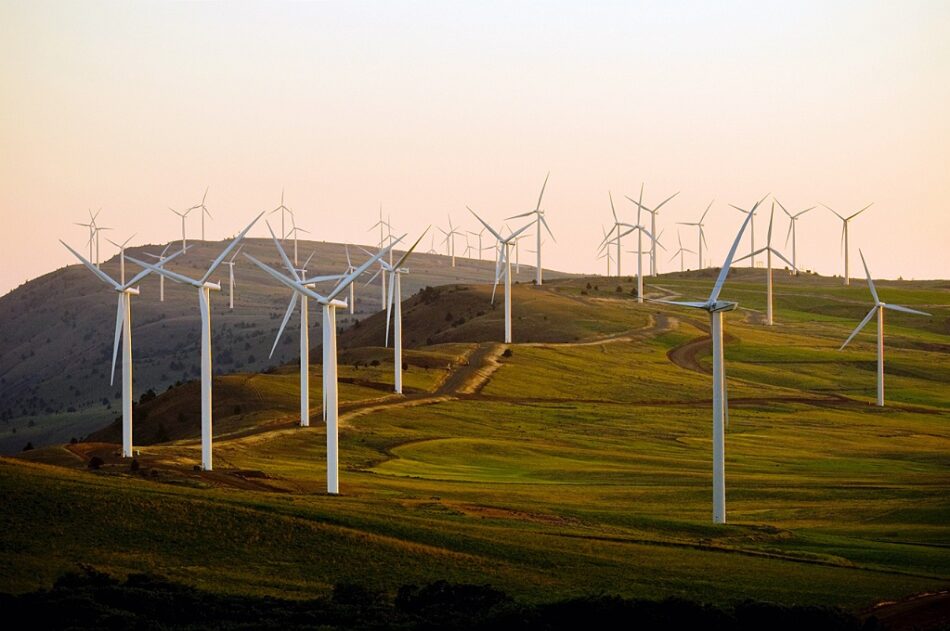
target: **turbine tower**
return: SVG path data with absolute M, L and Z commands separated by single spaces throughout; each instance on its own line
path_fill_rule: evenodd
M 322 295 L 307 286 L 313 279 L 297 280 L 297 273 L 281 249 L 281 257 L 288 272 L 289 276 L 266 265 L 249 254 L 245 253 L 246 257 L 277 280 L 295 292 L 313 299 L 320 303 L 323 309 L 323 378 L 324 410 L 327 427 L 327 493 L 335 495 L 339 493 L 338 440 L 338 393 L 335 310 L 339 307 L 346 307 L 346 302 L 336 299 L 358 276 L 387 253 L 400 238 L 373 256 L 340 281 L 328 295 Z
M 519 218 L 533 216 L 533 223 L 535 224 L 536 248 L 537 263 L 536 268 L 536 285 L 540 286 L 543 282 L 542 259 L 542 233 L 541 229 L 542 224 L 552 239 L 556 240 L 546 221 L 544 215 L 544 211 L 541 207 L 541 203 L 546 186 L 550 173 L 549 171 L 543 183 L 535 209 L 528 212 L 509 217 L 507 219 Z
M 123 341 L 122 364 L 122 456 L 128 458 L 133 456 L 132 437 L 133 413 L 131 323 L 131 297 L 139 294 L 139 289 L 135 285 L 154 270 L 146 269 L 136 275 L 128 282 L 117 282 L 98 268 L 90 261 L 86 259 L 64 242 L 60 241 L 68 250 L 100 280 L 114 289 L 118 294 L 113 356 L 110 374 L 110 386 L 114 384 L 114 375 L 119 346 L 120 335 Z M 168 257 L 158 267 L 178 256 L 184 251 L 180 251 Z
M 805 209 L 793 214 L 789 212 L 779 200 L 775 199 L 775 201 L 790 219 L 789 228 L 786 239 L 786 247 L 790 236 L 792 243 L 792 262 L 796 275 L 799 273 L 797 263 L 796 222 L 802 215 L 817 207 L 813 206 Z
M 774 215 L 774 208 L 775 204 L 773 201 L 771 212 L 766 247 L 760 249 L 750 254 L 735 260 L 735 263 L 761 253 L 765 253 L 767 262 L 766 271 L 767 299 L 766 323 L 769 327 L 773 325 L 773 289 L 772 256 L 773 254 L 791 266 L 797 272 L 794 264 L 778 251 L 771 246 L 771 240 Z
M 205 241 L 205 218 L 206 214 L 209 219 L 214 219 L 205 204 L 205 203 L 209 188 L 206 187 L 206 190 L 200 203 L 188 209 L 188 213 L 192 210 L 201 210 L 201 241 Z
M 396 264 L 392 265 L 382 260 L 378 261 L 382 267 L 382 273 L 390 274 L 389 299 L 387 305 L 385 346 L 388 346 L 389 340 L 390 318 L 392 314 L 393 327 L 394 355 L 394 392 L 402 395 L 402 336 L 401 275 L 410 272 L 407 268 L 402 267 L 410 255 L 415 249 L 429 228 L 428 226 L 414 244 L 403 255 Z
M 849 240 L 848 229 L 850 221 L 868 209 L 873 203 L 873 202 L 860 210 L 847 217 L 843 216 L 825 204 L 822 205 L 837 216 L 842 222 L 842 233 L 841 240 L 843 245 L 844 255 L 844 285 L 850 285 L 849 260 Z
M 529 223 L 507 237 L 503 237 L 490 226 L 471 209 L 467 207 L 468 209 L 496 239 L 498 247 L 498 257 L 496 261 L 496 272 L 492 295 L 492 304 L 494 300 L 495 291 L 501 274 L 503 274 L 505 282 L 504 289 L 504 343 L 511 343 L 512 339 L 511 322 L 511 271 L 510 248 L 519 235 L 532 225 Z
M 765 198 L 755 204 L 744 220 L 720 271 L 718 278 L 707 300 L 703 302 L 658 300 L 657 302 L 705 310 L 710 314 L 710 331 L 712 343 L 713 375 L 713 523 L 722 524 L 726 523 L 724 464 L 724 421 L 728 423 L 728 397 L 723 357 L 723 312 L 734 310 L 738 303 L 719 300 L 719 295 L 730 268 L 741 238 L 755 211 Z
M 901 306 L 882 302 L 877 293 L 862 252 L 858 249 L 865 270 L 869 288 L 875 303 L 866 316 L 838 350 L 843 350 L 848 344 L 868 323 L 876 312 L 877 318 L 877 398 L 876 402 L 877 406 L 884 407 L 884 310 L 889 309 L 901 312 L 927 316 L 931 316 L 931 314 Z
M 712 200 L 709 204 L 698 222 L 678 222 L 678 225 L 697 226 L 699 231 L 698 240 L 698 265 L 697 269 L 704 269 L 703 252 L 703 246 L 706 242 L 704 234 L 704 220 L 715 200 Z
M 247 233 L 264 213 L 262 212 L 223 250 L 200 279 L 196 279 L 129 257 L 129 260 L 146 269 L 167 276 L 170 280 L 192 286 L 197 290 L 201 321 L 201 428 L 202 432 L 201 447 L 201 469 L 208 471 L 212 470 L 212 383 L 211 314 L 210 291 L 220 291 L 220 284 L 211 282 L 210 277 L 220 266 L 228 255 L 236 248 Z

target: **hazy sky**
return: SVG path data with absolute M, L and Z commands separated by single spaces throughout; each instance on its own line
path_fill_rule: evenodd
M 400 233 L 453 219 L 473 229 L 466 203 L 493 220 L 532 208 L 546 171 L 552 171 L 544 205 L 558 241 L 546 247 L 546 264 L 566 270 L 603 271 L 593 256 L 609 214 L 608 189 L 630 221 L 633 205 L 621 199 L 645 182 L 648 205 L 681 190 L 661 218 L 666 246 L 675 250 L 675 220 L 693 220 L 715 198 L 707 235 L 717 266 L 742 217 L 727 204 L 749 205 L 769 191 L 794 209 L 823 202 L 848 213 L 875 202 L 852 226 L 852 245 L 862 247 L 876 276 L 950 279 L 950 217 L 950 6 L 949 2 L 681 2 L 677 3 L 449 2 L 216 3 L 0 1 L 0 293 L 72 260 L 56 238 L 84 248 L 86 208 L 104 208 L 99 221 L 138 243 L 166 241 L 179 235 L 179 223 L 166 208 L 193 205 L 209 185 L 210 235 L 219 238 L 237 231 L 258 211 L 277 206 L 282 186 L 302 225 L 318 239 L 366 242 L 380 202 Z M 807 214 L 798 226 L 801 265 L 826 273 L 840 272 L 839 222 L 823 208 Z M 787 220 L 777 219 L 778 246 L 784 242 Z M 755 225 L 762 240 L 768 223 L 765 215 Z M 854 247 L 852 271 L 861 266 Z M 695 233 L 682 233 L 693 248 Z

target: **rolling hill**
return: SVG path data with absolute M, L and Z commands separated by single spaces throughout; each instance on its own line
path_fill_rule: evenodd
M 78 263 L 31 280 L 0 299 L 0 422 L 0 453 L 16 453 L 28 443 L 37 446 L 81 438 L 111 422 L 120 412 L 119 388 L 109 384 L 116 307 L 114 293 Z M 227 267 L 221 267 L 213 280 L 221 282 L 223 290 L 212 295 L 213 365 L 215 373 L 257 372 L 292 361 L 297 352 L 294 330 L 276 348 L 273 359 L 269 355 L 290 294 L 247 260 L 239 257 L 236 272 L 235 310 L 228 310 Z M 134 375 L 134 396 L 136 400 L 150 390 L 157 392 L 198 377 L 199 316 L 194 291 L 166 280 L 164 303 L 158 300 L 158 278 L 149 276 L 140 284 L 142 294 L 132 300 Z M 425 287 L 456 283 L 485 282 L 494 276 L 494 262 L 459 258 L 454 269 L 444 255 L 414 254 L 402 284 L 405 297 Z M 301 260 L 315 252 L 309 274 L 338 273 L 347 266 L 343 244 L 299 241 Z M 199 275 L 227 243 L 223 242 L 192 242 L 187 253 L 168 266 L 177 272 Z M 369 274 L 356 290 L 356 314 L 338 314 L 338 326 L 344 328 L 380 310 L 379 278 L 368 287 Z M 268 239 L 247 239 L 243 251 L 279 268 L 280 264 L 274 246 Z M 161 252 L 163 244 L 130 248 L 127 255 L 142 259 L 145 252 Z M 103 263 L 102 269 L 115 278 L 119 273 L 118 255 Z M 523 265 L 518 280 L 530 281 L 534 269 Z M 319 309 L 312 309 L 311 326 L 319 326 Z M 354 261 L 361 260 L 358 247 L 349 248 Z M 565 274 L 545 271 L 552 279 Z M 129 264 L 130 275 L 138 268 Z M 116 385 L 122 378 L 117 368 Z

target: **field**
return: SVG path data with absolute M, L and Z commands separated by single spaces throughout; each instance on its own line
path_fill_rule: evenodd
M 601 593 L 650 598 L 676 596 L 723 605 L 753 598 L 783 603 L 838 605 L 858 611 L 875 603 L 948 588 L 950 577 L 950 285 L 933 282 L 880 282 L 882 299 L 932 312 L 931 318 L 887 314 L 886 408 L 874 407 L 875 365 L 874 324 L 842 352 L 837 349 L 871 305 L 862 281 L 843 288 L 838 279 L 776 275 L 776 327 L 763 326 L 764 280 L 761 271 L 742 269 L 732 275 L 722 296 L 741 303 L 725 320 L 730 417 L 726 434 L 727 526 L 711 525 L 710 362 L 704 315 L 631 298 L 631 279 L 573 278 L 514 288 L 514 345 L 500 345 L 500 309 L 492 310 L 484 287 L 450 289 L 427 301 L 420 295 L 406 302 L 407 352 L 406 395 L 391 395 L 392 356 L 378 345 L 382 318 L 374 315 L 341 336 L 341 497 L 325 495 L 325 437 L 320 417 L 320 365 L 311 365 L 312 428 L 297 428 L 297 368 L 222 376 L 216 382 L 215 472 L 193 471 L 198 455 L 195 384 L 178 386 L 137 407 L 138 472 L 115 458 L 115 426 L 77 444 L 40 449 L 0 461 L 0 488 L 6 504 L 0 516 L 0 591 L 24 592 L 47 585 L 82 562 L 116 575 L 147 571 L 214 592 L 307 598 L 326 593 L 337 583 L 356 583 L 391 592 L 401 585 L 439 580 L 491 584 L 529 602 Z M 712 281 L 704 274 L 669 274 L 647 282 L 649 297 L 704 298 Z M 106 462 L 100 471 L 88 471 L 87 462 L 95 454 Z

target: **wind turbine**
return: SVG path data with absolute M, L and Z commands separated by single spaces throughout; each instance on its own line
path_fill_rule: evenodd
M 166 276 L 173 281 L 189 285 L 197 289 L 198 299 L 201 317 L 201 428 L 202 432 L 201 449 L 201 469 L 208 471 L 212 470 L 212 368 L 211 337 L 211 314 L 210 291 L 220 291 L 221 287 L 219 283 L 213 283 L 209 279 L 264 213 L 262 212 L 243 230 L 238 234 L 212 263 L 206 272 L 199 280 L 129 257 L 129 260 L 144 268 Z
M 456 267 L 455 242 L 455 236 L 464 234 L 454 227 L 450 215 L 448 217 L 448 224 L 449 230 L 447 231 L 441 228 L 438 229 L 446 236 L 443 241 L 447 246 L 447 253 L 451 258 L 451 266 Z
M 528 212 L 509 217 L 506 219 L 523 218 L 521 217 L 535 216 L 532 223 L 536 224 L 536 253 L 537 257 L 536 276 L 536 285 L 542 285 L 543 281 L 542 262 L 541 256 L 542 246 L 542 233 L 541 228 L 542 224 L 552 239 L 556 240 L 546 221 L 544 214 L 545 211 L 541 209 L 541 203 L 546 186 L 550 173 L 549 171 L 543 183 L 535 209 Z
M 635 202 L 628 196 L 626 198 L 638 205 L 639 208 L 651 214 L 651 220 L 650 235 L 657 235 L 656 228 L 656 217 L 659 212 L 660 208 L 677 196 L 679 192 L 675 193 L 663 201 L 652 209 L 642 204 L 643 184 L 641 186 L 640 201 Z M 659 237 L 652 240 L 650 250 L 650 276 L 657 276 L 656 251 L 656 247 Z
M 127 458 L 133 456 L 132 447 L 132 424 L 133 420 L 132 397 L 132 358 L 131 335 L 131 297 L 140 293 L 135 285 L 154 270 L 146 269 L 136 275 L 128 282 L 117 282 L 86 259 L 64 242 L 60 241 L 68 250 L 100 280 L 114 289 L 118 294 L 117 308 L 112 368 L 110 372 L 110 385 L 114 385 L 114 375 L 119 346 L 120 335 L 123 341 L 122 371 L 122 455 Z M 158 267 L 180 255 L 184 251 L 180 251 L 164 259 Z
M 287 235 L 285 227 L 285 214 L 290 214 L 292 221 L 295 213 L 289 208 L 285 206 L 284 199 L 284 189 L 282 188 L 280 204 L 279 206 L 272 210 L 271 210 L 269 214 L 273 214 L 277 212 L 281 212 L 281 240 L 286 239 Z
M 410 271 L 406 268 L 402 267 L 405 262 L 429 229 L 428 226 L 414 244 L 403 255 L 396 264 L 392 265 L 382 260 L 378 261 L 383 268 L 381 272 L 390 274 L 389 299 L 387 306 L 385 346 L 388 346 L 389 340 L 390 316 L 392 313 L 394 350 L 394 392 L 402 395 L 402 336 L 401 275 Z
M 201 240 L 205 242 L 205 214 L 208 218 L 213 219 L 212 215 L 205 205 L 206 198 L 209 188 L 206 187 L 206 190 L 200 203 L 188 209 L 188 211 L 201 209 Z
M 299 350 L 300 380 L 300 427 L 309 427 L 309 314 L 308 295 L 292 291 L 290 301 L 268 357 L 272 358 L 286 326 L 293 313 L 299 297 L 300 303 L 300 346 Z M 276 247 L 287 267 L 292 272 L 295 282 L 302 282 L 306 280 L 305 286 L 309 289 L 315 288 L 316 283 L 332 280 L 338 281 L 344 278 L 345 274 L 321 276 L 306 279 L 306 273 L 306 269 L 299 269 L 290 263 L 279 241 L 268 223 L 267 225 Z M 303 267 L 309 264 L 312 254 Z
M 704 269 L 703 254 L 703 246 L 706 241 L 705 239 L 703 227 L 704 227 L 703 221 L 711 208 L 711 207 L 715 200 L 712 200 L 709 204 L 698 222 L 678 222 L 678 225 L 697 226 L 699 231 L 698 240 L 698 265 L 697 269 Z
M 843 222 L 842 229 L 842 235 L 841 239 L 843 244 L 844 252 L 844 285 L 850 285 L 849 264 L 849 249 L 848 229 L 850 221 L 868 209 L 873 203 L 873 202 L 860 210 L 847 217 L 843 216 L 836 211 L 824 204 L 821 205 L 833 213 Z
M 791 237 L 792 243 L 792 262 L 796 275 L 799 273 L 797 266 L 796 221 L 803 215 L 816 207 L 814 206 L 805 209 L 793 214 L 789 212 L 779 200 L 775 199 L 775 201 L 790 219 L 789 228 L 786 239 L 786 246 L 788 243 L 789 237 Z
M 684 253 L 688 253 L 695 254 L 695 252 L 686 248 L 682 245 L 681 236 L 677 230 L 677 236 L 679 248 L 672 256 L 669 261 L 671 261 L 677 257 L 675 256 L 680 256 L 681 268 L 681 272 L 685 272 Z
M 378 248 L 382 249 L 386 241 L 386 238 L 384 234 L 384 227 L 389 233 L 389 242 L 392 243 L 391 228 L 390 224 L 383 217 L 381 204 L 380 203 L 379 212 L 379 220 L 368 229 L 368 231 L 372 230 L 378 226 L 380 231 L 380 235 L 378 244 Z M 387 299 L 386 282 L 386 278 L 384 274 L 381 278 L 381 300 L 380 304 L 382 309 L 385 304 Z
M 882 302 L 877 293 L 862 252 L 858 249 L 865 270 L 869 288 L 875 303 L 866 316 L 838 350 L 843 350 L 854 337 L 865 327 L 876 312 L 877 320 L 877 406 L 884 407 L 884 309 L 889 309 L 901 312 L 927 316 L 931 316 L 932 314 L 897 305 Z
M 471 231 L 466 231 L 471 235 L 478 238 L 478 260 L 482 260 L 483 256 L 482 236 L 483 236 L 485 229 L 484 227 L 477 232 Z M 434 253 L 434 249 L 429 252 L 430 253 Z M 434 240 L 434 233 L 432 237 Z
M 173 208 L 169 207 L 171 211 L 180 217 L 181 221 L 182 246 L 182 250 L 187 250 L 186 229 L 186 219 L 187 215 L 192 211 L 191 207 L 183 212 L 178 211 Z
M 615 210 L 614 204 L 612 198 L 612 194 L 608 191 L 611 209 L 614 220 L 614 224 L 601 243 L 599 247 L 609 246 L 609 243 L 616 241 L 616 255 L 615 260 L 618 279 L 621 275 L 621 240 L 623 235 L 621 235 L 621 229 L 625 224 L 620 222 Z M 615 229 L 618 236 L 608 239 L 608 235 L 612 235 Z
M 120 244 L 107 238 L 108 242 L 119 248 L 120 254 L 120 284 L 125 284 L 125 247 L 132 238 L 136 235 L 134 234 Z
M 733 204 L 729 204 L 735 209 L 745 214 L 751 213 L 750 237 L 751 241 L 750 256 L 745 258 L 751 258 L 750 265 L 753 269 L 755 266 L 755 255 L 756 251 L 755 246 L 755 238 L 754 223 L 755 209 L 748 211 Z
M 294 257 L 293 259 L 294 265 L 298 265 L 298 233 L 302 232 L 308 234 L 309 234 L 309 231 L 305 229 L 297 227 L 295 221 L 295 217 L 292 214 L 291 217 L 292 226 L 290 232 L 293 236 L 294 248 Z
M 159 262 L 159 266 L 163 265 L 166 258 L 165 254 L 166 254 L 172 243 L 168 243 L 159 255 L 149 253 L 145 253 L 145 255 L 157 260 Z M 160 286 L 160 302 L 164 302 L 164 283 L 165 277 L 159 274 Z M 184 252 L 185 250 L 180 251 Z
M 775 255 L 788 264 L 796 271 L 794 264 L 778 251 L 771 246 L 771 240 L 774 215 L 774 207 L 775 203 L 773 201 L 771 212 L 766 247 L 760 249 L 738 259 L 735 262 L 754 256 L 761 253 L 765 253 L 767 262 L 766 272 L 767 298 L 766 324 L 769 326 L 773 325 L 773 289 L 772 266 L 772 255 Z
M 344 277 L 325 297 L 306 286 L 316 279 L 299 280 L 295 269 L 281 248 L 278 248 L 289 276 L 266 265 L 249 254 L 245 253 L 246 257 L 277 280 L 297 293 L 317 301 L 323 306 L 323 378 L 324 406 L 327 428 L 327 493 L 332 494 L 339 494 L 338 463 L 338 395 L 335 309 L 339 307 L 346 307 L 346 302 L 337 299 L 338 295 L 363 272 L 387 253 L 401 238 L 379 251 L 350 274 Z
M 719 300 L 719 295 L 730 268 L 741 238 L 755 211 L 765 198 L 755 204 L 741 226 L 721 269 L 716 282 L 707 300 L 703 302 L 658 300 L 656 302 L 705 310 L 710 314 L 710 332 L 712 343 L 713 377 L 713 523 L 722 524 L 726 522 L 725 503 L 724 456 L 724 420 L 728 423 L 728 398 L 723 357 L 723 327 L 722 312 L 734 310 L 738 303 Z
M 229 268 L 229 309 L 233 311 L 234 301 L 234 289 L 236 285 L 235 283 L 234 270 L 235 260 L 242 249 L 244 245 L 240 245 L 229 260 L 225 263 Z
M 642 237 L 644 233 L 651 239 L 652 244 L 656 244 L 657 240 L 653 233 L 647 230 L 640 222 L 640 211 L 645 208 L 642 204 L 642 186 L 640 196 L 641 201 L 634 200 L 628 196 L 624 196 L 638 207 L 637 220 L 637 224 L 632 226 L 629 224 L 620 224 L 628 227 L 628 230 L 619 236 L 625 236 L 635 231 L 637 232 L 638 244 L 637 251 L 637 303 L 643 303 L 643 289 L 642 256 L 643 252 L 642 243 Z
M 504 288 L 504 340 L 506 344 L 511 343 L 512 339 L 511 328 L 511 270 L 510 249 L 512 244 L 519 235 L 532 225 L 530 223 L 510 234 L 507 238 L 503 237 L 475 213 L 471 208 L 466 207 L 496 239 L 496 243 L 499 247 L 496 263 L 496 272 L 492 295 L 492 304 L 501 272 L 504 276 L 505 283 Z

